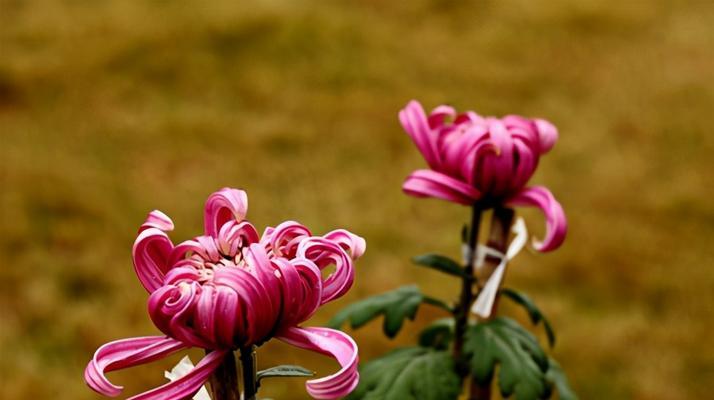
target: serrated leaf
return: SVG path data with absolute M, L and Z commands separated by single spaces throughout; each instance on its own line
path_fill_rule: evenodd
M 549 364 L 548 371 L 546 374 L 546 380 L 558 390 L 558 398 L 561 400 L 578 400 L 578 396 L 574 392 L 570 386 L 569 382 L 565 373 L 562 369 L 559 363 L 558 363 L 553 359 L 549 357 Z
M 395 290 L 371 297 L 352 304 L 343 309 L 328 322 L 329 327 L 338 328 L 349 319 L 352 328 L 358 328 L 381 315 L 384 315 L 383 330 L 388 337 L 393 338 L 398 333 L 402 326 L 405 319 L 413 320 L 424 297 L 418 287 L 414 285 L 410 285 L 401 287 Z
M 453 339 L 454 331 L 454 318 L 445 318 L 436 321 L 431 324 L 420 333 L 419 338 L 419 345 L 425 347 L 430 347 L 442 350 L 448 348 L 449 344 Z
M 479 323 L 469 328 L 463 348 L 470 359 L 471 372 L 474 378 L 481 384 L 486 384 L 491 381 L 497 364 L 500 365 L 498 377 L 498 383 L 503 397 L 514 395 L 516 400 L 533 400 L 546 398 L 549 390 L 545 377 L 545 373 L 548 368 L 548 359 L 543 350 L 539 345 L 536 338 L 513 320 L 504 317 L 500 317 L 493 320 Z
M 556 338 L 554 331 L 550 323 L 530 297 L 525 294 L 512 289 L 505 288 L 501 289 L 500 293 L 525 308 L 533 324 L 536 325 L 540 322 L 542 322 L 550 347 L 554 347 Z
M 315 375 L 314 372 L 303 367 L 296 365 L 281 365 L 262 370 L 257 372 L 256 377 L 259 384 L 263 378 L 286 377 L 310 377 Z
M 360 382 L 355 391 L 348 396 L 347 400 L 456 400 L 461 392 L 461 380 L 455 371 L 453 359 L 449 353 L 421 347 L 409 347 L 395 350 L 380 358 L 371 361 L 363 365 L 360 369 Z
M 460 264 L 448 257 L 436 254 L 427 254 L 413 257 L 413 262 L 419 265 L 431 268 L 451 275 L 464 278 L 467 277 Z

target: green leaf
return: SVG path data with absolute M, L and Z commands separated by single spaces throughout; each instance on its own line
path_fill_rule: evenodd
M 284 377 L 310 377 L 315 375 L 314 372 L 303 367 L 296 365 L 281 365 L 262 370 L 257 372 L 256 377 L 258 384 L 260 384 L 260 381 L 265 378 Z
M 398 333 L 402 326 L 405 319 L 413 320 L 424 297 L 417 286 L 413 285 L 401 287 L 395 290 L 371 297 L 352 304 L 342 310 L 332 318 L 328 324 L 330 327 L 339 328 L 345 321 L 350 320 L 350 324 L 352 328 L 358 328 L 381 315 L 384 315 L 384 319 L 383 330 L 388 337 L 393 338 Z
M 454 318 L 445 318 L 436 321 L 431 324 L 420 333 L 419 340 L 420 346 L 426 347 L 430 347 L 442 350 L 448 348 L 449 344 L 453 339 L 454 331 Z
M 531 400 L 547 398 L 549 392 L 549 388 L 545 378 L 545 373 L 548 368 L 548 359 L 535 337 L 513 320 L 504 317 L 500 317 L 493 320 L 476 324 L 467 331 L 464 346 L 465 352 L 470 359 L 471 372 L 474 378 L 481 384 L 488 384 L 493 377 L 496 365 L 499 364 L 498 384 L 503 396 L 508 397 L 515 394 L 515 400 Z
M 460 264 L 450 258 L 436 254 L 425 254 L 413 258 L 413 261 L 418 265 L 425 266 L 451 275 L 463 278 L 468 278 L 468 277 L 463 270 Z
M 578 398 L 570 386 L 568 379 L 561 367 L 553 358 L 549 358 L 549 364 L 548 371 L 546 374 L 546 380 L 557 389 L 559 396 L 558 396 L 560 400 L 578 400 Z
M 550 347 L 554 346 L 556 338 L 552 326 L 546 317 L 542 313 L 530 297 L 525 294 L 512 289 L 504 288 L 499 292 L 526 309 L 533 324 L 536 325 L 540 322 L 542 322 L 545 330 Z
M 360 382 L 354 392 L 348 396 L 347 400 L 456 400 L 461 392 L 461 380 L 455 371 L 453 359 L 449 353 L 421 347 L 409 347 L 395 350 L 380 358 L 371 361 L 363 365 L 360 370 Z

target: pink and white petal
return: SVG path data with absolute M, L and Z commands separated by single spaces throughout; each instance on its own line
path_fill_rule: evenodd
M 141 226 L 139 232 L 149 228 L 155 228 L 165 232 L 172 231 L 174 227 L 173 221 L 167 215 L 162 212 L 158 210 L 152 210 L 148 215 L 145 221 Z
M 173 266 L 185 259 L 194 254 L 199 255 L 203 259 L 210 259 L 209 255 L 203 247 L 201 243 L 195 239 L 189 239 L 191 240 L 186 240 L 180 243 L 174 247 L 170 255 L 168 263 L 169 265 Z
M 124 388 L 113 384 L 106 378 L 105 373 L 146 363 L 165 357 L 187 347 L 186 345 L 177 340 L 162 336 L 149 336 L 118 340 L 103 345 L 95 352 L 94 356 L 85 369 L 84 378 L 89 387 L 99 393 L 106 396 L 118 396 Z
M 479 191 L 472 186 L 466 183 L 441 173 L 430 170 L 417 170 L 407 177 L 402 187 L 403 191 L 408 194 L 417 197 L 429 197 L 436 198 L 465 205 L 471 205 L 481 197 Z
M 323 280 L 322 299 L 320 304 L 324 304 L 342 296 L 350 289 L 353 283 L 355 273 L 352 259 L 342 247 L 333 241 L 320 237 L 311 237 L 301 242 L 298 248 L 297 255 L 300 258 L 304 258 L 314 262 L 317 267 L 323 270 L 330 265 L 335 265 L 335 271 Z
M 306 237 L 313 236 L 308 228 L 301 224 L 295 221 L 285 221 L 270 231 L 266 230 L 261 241 L 264 245 L 272 250 L 273 254 L 277 256 L 290 257 L 294 256 L 295 251 L 300 241 Z
M 218 241 L 223 254 L 232 255 L 236 254 L 239 248 L 248 246 L 253 243 L 258 243 L 260 239 L 257 230 L 249 221 L 237 222 L 232 221 L 225 224 L 220 228 L 218 236 Z
M 162 231 L 156 228 L 151 227 L 140 232 L 133 246 L 132 254 L 135 271 L 141 283 L 150 294 L 152 292 L 162 285 L 165 274 L 169 268 L 168 259 L 174 247 L 168 236 Z
M 222 350 L 218 351 L 212 351 L 205 356 L 191 371 L 178 379 L 146 392 L 139 394 L 128 399 L 129 400 L 153 400 L 184 399 L 189 398 L 199 391 L 204 384 L 222 361 L 229 350 Z
M 457 115 L 454 122 L 456 124 L 468 124 L 472 123 L 479 124 L 483 124 L 485 121 L 483 117 L 472 111 L 467 111 Z
M 435 129 L 443 126 L 447 117 L 453 118 L 456 114 L 456 112 L 453 107 L 446 105 L 440 105 L 433 109 L 429 115 L 428 119 L 428 123 L 431 129 Z
M 415 144 L 424 157 L 430 167 L 435 169 L 439 168 L 440 160 L 436 145 L 436 134 L 430 129 L 424 109 L 418 101 L 413 100 L 408 103 L 406 107 L 399 112 L 399 119 L 403 127 L 412 139 Z
M 335 399 L 345 396 L 354 390 L 359 381 L 358 364 L 358 347 L 352 338 L 343 332 L 327 328 L 315 327 L 307 328 L 291 327 L 279 333 L 276 338 L 291 345 L 330 356 L 336 359 L 342 368 L 336 373 L 322 378 L 306 381 L 306 389 L 311 396 L 317 399 Z
M 545 154 L 553 147 L 559 136 L 557 128 L 551 123 L 544 119 L 534 119 L 533 121 L 537 129 L 539 138 L 540 148 L 540 153 Z
M 231 220 L 239 222 L 243 221 L 246 215 L 248 206 L 248 198 L 245 191 L 231 188 L 224 188 L 210 195 L 205 204 L 204 217 L 204 224 L 205 234 L 215 238 L 223 224 Z
M 557 249 L 563 242 L 567 233 L 567 221 L 562 207 L 547 188 L 539 186 L 525 188 L 506 202 L 506 206 L 531 206 L 540 208 L 544 214 L 546 219 L 546 235 L 542 242 L 534 241 L 533 245 L 536 250 L 543 252 L 551 251 Z
M 353 260 L 355 260 L 363 255 L 366 249 L 366 243 L 365 239 L 344 229 L 337 229 L 326 234 L 323 237 L 336 243 L 341 246 L 344 250 L 349 252 Z

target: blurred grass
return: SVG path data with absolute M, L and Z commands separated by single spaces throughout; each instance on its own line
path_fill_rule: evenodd
M 508 1 L 318 2 L 263 1 L 238 5 L 234 2 L 36 1 L 0 0 L 0 234 L 4 265 L 0 269 L 0 398 L 98 399 L 83 383 L 82 370 L 96 347 L 111 339 L 157 333 L 145 313 L 146 295 L 131 270 L 130 249 L 136 229 L 150 209 L 160 208 L 176 221 L 175 239 L 185 239 L 200 231 L 202 204 L 209 193 L 222 186 L 245 187 L 251 198 L 249 217 L 259 228 L 295 218 L 319 232 L 343 226 L 363 235 L 370 244 L 349 297 L 322 310 L 312 322 L 321 324 L 348 301 L 416 280 L 431 294 L 452 298 L 457 286 L 447 278 L 409 266 L 409 256 L 435 250 L 456 256 L 458 231 L 469 210 L 434 201 L 419 201 L 400 194 L 401 179 L 425 164 L 397 123 L 396 112 L 412 97 L 431 107 L 445 102 L 487 114 L 516 113 L 549 118 L 560 128 L 561 138 L 553 152 L 544 158 L 534 182 L 548 185 L 564 205 L 570 222 L 569 238 L 564 248 L 550 255 L 522 254 L 509 273 L 509 285 L 528 291 L 551 318 L 559 334 L 556 354 L 584 399 L 672 399 L 707 398 L 714 375 L 714 347 L 711 343 L 714 278 L 713 136 L 710 131 L 714 94 L 714 6 L 711 2 L 621 1 Z M 300 363 L 326 374 L 336 367 L 328 359 L 279 344 L 269 344 L 261 353 L 260 364 Z M 127 386 L 126 395 L 163 383 L 162 372 L 179 358 L 114 374 L 112 379 Z M 414 338 L 415 332 L 403 333 L 394 343 L 380 337 L 378 323 L 355 333 L 363 361 Z M 275 380 L 263 394 L 277 398 L 304 398 L 301 381 Z M 542 218 L 535 212 L 523 211 L 532 229 L 542 233 Z M 421 326 L 439 312 L 424 308 L 413 328 Z

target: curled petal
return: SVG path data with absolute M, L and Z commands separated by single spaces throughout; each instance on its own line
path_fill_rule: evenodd
M 345 250 L 336 243 L 323 237 L 311 237 L 301 242 L 297 253 L 298 257 L 310 260 L 321 270 L 334 263 L 336 270 L 323 281 L 322 304 L 326 303 L 339 297 L 345 294 L 353 284 L 354 276 L 354 270 L 352 260 Z
M 282 312 L 280 326 L 290 326 L 295 325 L 304 321 L 311 317 L 320 306 L 322 297 L 322 277 L 319 269 L 312 261 L 304 259 L 294 259 L 289 261 L 281 258 L 273 261 L 277 269 L 282 287 Z
M 446 105 L 440 105 L 433 109 L 431 113 L 429 114 L 428 121 L 430 128 L 434 129 L 443 126 L 447 117 L 452 118 L 457 114 L 453 107 Z
M 476 200 L 480 198 L 480 193 L 472 186 L 466 183 L 441 173 L 430 170 L 417 170 L 410 175 L 405 181 L 402 187 L 404 192 L 416 197 L 431 197 L 440 199 L 465 205 L 472 205 Z
M 287 221 L 280 224 L 276 227 L 272 229 L 266 229 L 262 241 L 272 249 L 274 255 L 281 257 L 281 256 L 290 258 L 294 256 L 295 252 L 300 241 L 306 237 L 313 236 L 308 228 L 297 222 L 293 221 Z
M 172 231 L 174 227 L 173 221 L 165 214 L 158 210 L 154 210 L 149 213 L 145 222 L 141 226 L 139 232 L 149 228 L 155 228 L 165 232 Z
M 219 351 L 213 351 L 207 354 L 190 372 L 175 380 L 154 389 L 132 397 L 127 400 L 155 400 L 178 399 L 184 399 L 189 398 L 201 389 L 203 385 L 222 361 L 229 350 L 223 350 Z
M 344 229 L 337 229 L 326 234 L 322 237 L 335 242 L 351 255 L 352 259 L 355 260 L 363 255 L 366 249 L 366 243 L 365 239 L 350 232 Z
M 141 231 L 134 243 L 132 251 L 133 261 L 136 273 L 141 283 L 150 294 L 162 285 L 165 273 L 168 269 L 168 258 L 173 249 L 173 245 L 166 233 L 154 227 L 150 227 Z
M 534 119 L 533 121 L 537 129 L 538 133 L 540 146 L 540 150 L 541 154 L 547 153 L 554 145 L 558 138 L 558 130 L 553 124 L 546 120 L 542 119 Z
M 345 396 L 354 390 L 359 380 L 359 374 L 357 370 L 358 358 L 358 347 L 352 338 L 343 332 L 327 328 L 321 328 L 317 327 L 309 328 L 290 327 L 279 334 L 278 339 L 292 345 L 333 357 L 337 360 L 341 367 L 339 372 L 322 378 L 306 381 L 306 388 L 309 394 L 316 399 L 335 399 Z
M 510 206 L 532 206 L 540 208 L 544 214 L 546 219 L 546 236 L 542 242 L 534 241 L 534 246 L 536 250 L 543 252 L 552 251 L 560 246 L 564 240 L 567 232 L 567 221 L 561 205 L 547 188 L 540 186 L 535 186 L 524 189 L 508 200 L 506 204 Z
M 246 247 L 251 244 L 259 241 L 259 236 L 256 229 L 250 222 L 244 221 L 239 223 L 234 221 L 230 221 L 221 227 L 218 236 L 218 241 L 221 252 L 226 255 L 235 255 L 241 247 Z
M 197 301 L 197 296 L 200 290 L 198 283 L 194 282 L 192 283 L 181 283 L 175 286 L 174 285 L 164 286 L 152 293 L 148 302 L 148 309 L 150 317 L 158 329 L 171 337 L 196 347 L 208 348 L 213 348 L 210 342 L 198 335 L 196 331 L 187 322 L 192 320 Z
M 196 239 L 187 240 L 180 243 L 173 248 L 170 255 L 168 264 L 172 266 L 181 261 L 188 258 L 192 255 L 195 254 L 199 255 L 202 259 L 211 259 L 210 255 L 198 240 L 198 238 L 194 238 Z
M 89 387 L 101 394 L 108 396 L 116 396 L 121 393 L 122 387 L 112 384 L 106 377 L 104 373 L 146 363 L 165 357 L 187 347 L 180 341 L 166 337 L 158 336 L 149 336 L 118 340 L 103 345 L 96 351 L 93 358 L 85 369 L 84 377 Z
M 424 157 L 430 168 L 438 168 L 440 161 L 436 145 L 436 140 L 435 133 L 430 129 L 427 117 L 421 104 L 417 100 L 413 100 L 408 103 L 406 107 L 399 112 L 399 119 L 403 127 L 412 139 L 417 147 Z
M 219 230 L 223 224 L 231 220 L 240 222 L 244 219 L 247 212 L 248 200 L 246 192 L 241 190 L 229 188 L 224 188 L 212 194 L 206 201 L 204 215 L 204 224 L 205 234 L 212 237 L 217 237 Z

